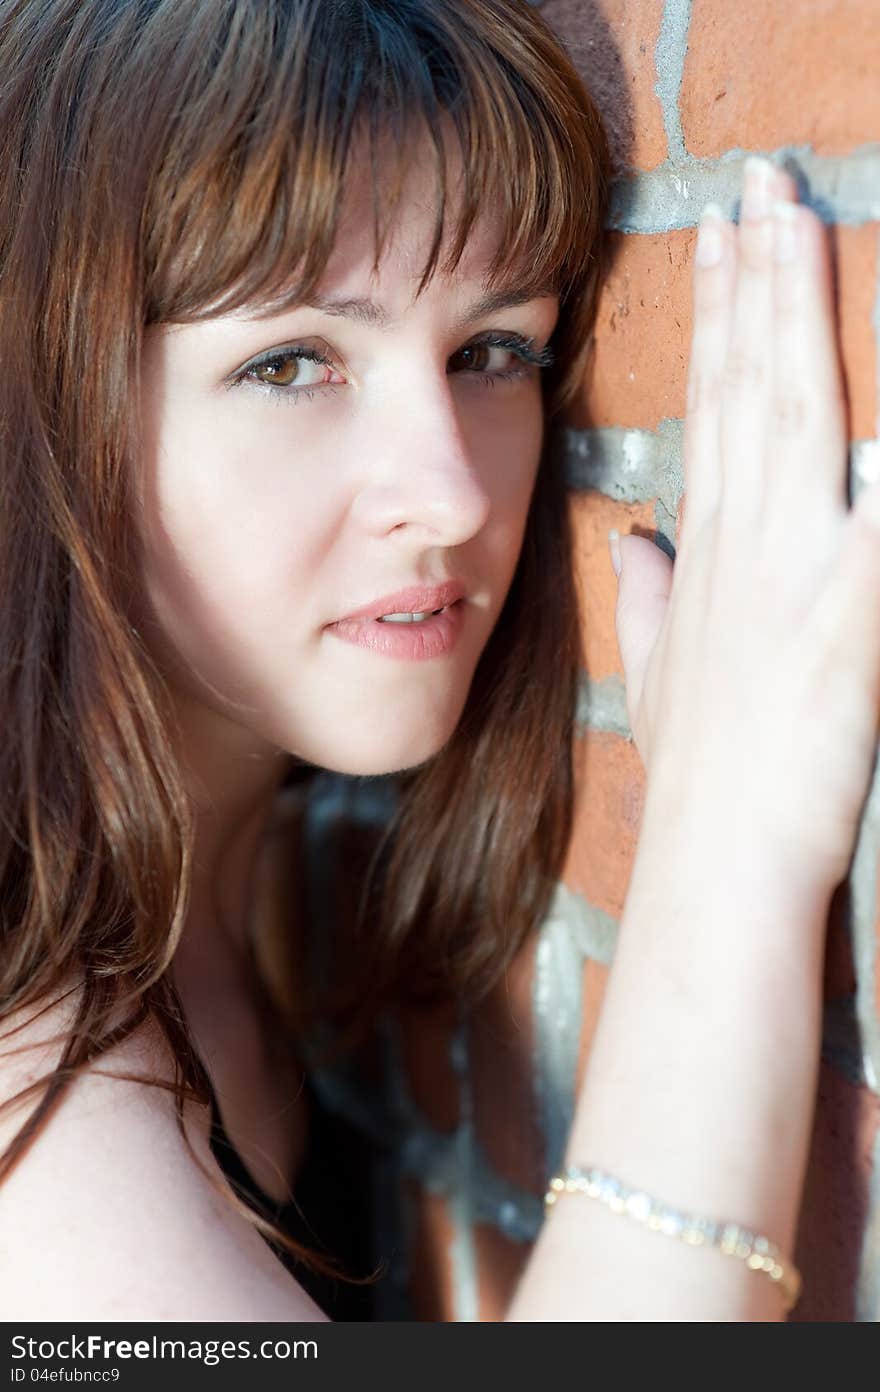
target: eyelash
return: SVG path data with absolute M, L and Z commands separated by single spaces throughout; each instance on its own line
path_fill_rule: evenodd
M 270 363 L 286 364 L 291 360 L 307 361 L 330 367 L 335 366 L 332 358 L 316 349 L 303 345 L 291 345 L 270 351 L 251 361 L 226 382 L 227 387 L 231 388 L 248 381 L 254 386 L 279 400 L 296 404 L 303 398 L 312 399 L 316 392 L 340 387 L 340 383 L 325 383 L 308 386 L 281 386 L 257 380 L 250 375 Z M 531 366 L 544 370 L 554 364 L 555 356 L 549 346 L 541 350 L 535 350 L 534 340 L 515 333 L 489 332 L 465 345 L 458 353 L 484 346 L 502 348 L 513 352 L 520 360 L 518 367 L 501 372 L 487 373 L 472 372 L 468 374 L 478 377 L 484 386 L 493 387 L 500 381 L 516 380 L 526 375 Z

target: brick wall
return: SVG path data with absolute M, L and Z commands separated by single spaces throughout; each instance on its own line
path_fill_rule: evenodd
M 601 302 L 594 362 L 568 423 L 568 463 L 587 656 L 576 748 L 581 810 L 563 879 L 543 930 L 473 1019 L 444 1012 L 402 1019 L 389 1031 L 388 1046 L 398 1113 L 406 1118 L 403 1158 L 411 1223 L 403 1272 L 419 1319 L 500 1319 L 541 1221 L 543 1182 L 561 1158 L 575 1095 L 601 1004 L 639 829 L 643 790 L 642 766 L 628 732 L 621 665 L 613 624 L 615 585 L 607 554 L 607 530 L 640 531 L 674 547 L 681 490 L 680 452 L 690 318 L 690 279 L 696 220 L 709 200 L 734 213 L 745 155 L 765 152 L 797 174 L 802 194 L 831 227 L 837 260 L 842 348 L 851 407 L 853 491 L 880 466 L 878 391 L 880 172 L 880 19 L 876 0 L 546 0 L 539 8 L 563 40 L 606 115 L 619 171 L 611 210 L 615 259 Z M 876 954 L 880 778 L 869 799 L 850 881 L 834 899 L 829 932 L 824 1045 L 813 1146 L 796 1255 L 805 1277 L 795 1321 L 880 1318 L 880 980 Z

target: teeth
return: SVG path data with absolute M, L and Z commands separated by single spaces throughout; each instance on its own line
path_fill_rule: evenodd
M 393 622 L 398 623 L 421 622 L 436 613 L 444 612 L 442 610 L 428 611 L 420 613 L 403 613 L 391 614 L 383 616 L 378 619 L 379 622 Z

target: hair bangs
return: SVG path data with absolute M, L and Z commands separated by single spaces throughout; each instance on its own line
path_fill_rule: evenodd
M 305 300 L 315 291 L 332 255 L 348 180 L 359 168 L 370 168 L 373 205 L 374 271 L 379 269 L 415 159 L 432 149 L 436 191 L 434 235 L 415 293 L 421 294 L 436 272 L 454 275 L 477 220 L 489 216 L 499 231 L 486 286 L 568 294 L 590 274 L 594 235 L 585 235 L 585 209 L 601 205 L 593 132 L 585 131 L 581 150 L 571 141 L 571 99 L 555 51 L 543 55 L 514 31 L 498 0 L 474 0 L 451 14 L 423 3 L 336 0 L 322 5 L 232 5 L 237 17 L 249 10 L 251 23 L 227 23 L 210 68 L 170 54 L 162 69 L 166 83 L 178 88 L 173 129 L 152 133 L 160 155 L 149 208 L 147 323 L 180 322 L 244 308 L 271 312 Z M 451 149 L 459 156 L 460 183 L 451 196 L 449 173 Z

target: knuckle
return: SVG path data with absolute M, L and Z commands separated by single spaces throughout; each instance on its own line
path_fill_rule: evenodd
M 777 322 L 789 331 L 796 327 L 796 322 L 803 312 L 806 300 L 804 281 L 796 266 L 793 273 L 789 267 L 783 267 L 784 273 L 775 278 L 773 290 L 773 308 Z
M 727 312 L 730 297 L 727 279 L 723 273 L 723 268 L 715 267 L 703 267 L 694 283 L 695 309 L 695 318 L 697 323 L 716 320 Z
M 763 388 L 767 379 L 767 367 L 763 361 L 746 348 L 736 346 L 731 348 L 726 361 L 724 371 L 724 384 L 726 389 L 734 395 L 751 394 Z
M 769 271 L 772 259 L 772 228 L 767 220 L 755 222 L 747 221 L 740 224 L 738 243 L 738 258 L 740 266 L 747 271 L 757 274 L 761 274 Z
M 809 417 L 809 405 L 807 399 L 801 394 L 794 391 L 775 394 L 771 404 L 771 423 L 776 436 L 789 437 L 804 433 L 807 428 Z
M 705 416 L 719 410 L 722 397 L 722 381 L 719 373 L 704 369 L 693 371 L 688 379 L 687 387 L 686 406 L 689 414 Z

